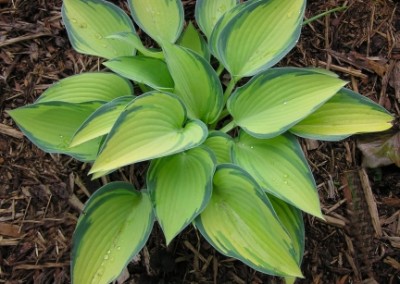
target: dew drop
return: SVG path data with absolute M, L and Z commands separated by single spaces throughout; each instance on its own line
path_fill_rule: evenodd
M 288 181 L 285 180 L 284 183 L 286 186 L 288 183 Z
M 293 17 L 294 14 L 292 10 L 291 12 L 288 13 L 287 16 L 289 18 Z
M 249 147 L 252 149 L 255 147 L 253 146 Z
M 287 101 L 286 101 L 282 104 L 286 105 L 287 103 Z
M 106 44 L 102 44 L 102 47 L 107 48 L 109 46 Z
M 109 259 L 109 255 L 108 254 L 104 256 L 104 260 L 108 260 Z
M 87 28 L 87 24 L 86 23 L 83 23 L 79 24 L 79 27 L 83 29 L 86 28 Z
M 98 39 L 102 39 L 103 38 L 101 34 L 98 33 L 94 36 Z
M 284 174 L 284 178 L 288 178 L 288 175 L 286 174 Z
M 115 249 L 120 250 L 121 250 L 121 247 L 119 246 Z
M 110 260 L 110 262 L 114 262 L 114 257 L 111 257 Z
M 72 18 L 70 19 L 72 23 L 77 23 L 77 20 L 74 18 Z

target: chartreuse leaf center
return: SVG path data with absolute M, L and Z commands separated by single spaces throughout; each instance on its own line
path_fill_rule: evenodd
M 158 159 L 152 161 L 148 174 L 147 179 L 148 188 L 155 208 L 155 212 L 166 239 L 167 244 L 180 232 L 188 225 L 192 222 L 195 217 L 202 211 L 209 201 L 212 190 L 212 179 L 214 174 L 216 162 L 214 156 L 210 151 L 203 147 L 196 147 L 196 148 L 170 156 Z
M 110 132 L 90 172 L 93 173 L 113 170 L 129 164 L 161 157 L 181 152 L 199 145 L 205 140 L 208 132 L 206 126 L 200 120 L 187 120 L 186 111 L 179 98 L 171 94 L 154 91 L 137 97 L 130 105 L 128 105 L 118 118 Z
M 154 218 L 152 206 L 150 199 L 147 193 L 139 193 L 130 183 L 115 182 L 106 185 L 98 190 L 91 197 L 85 205 L 84 212 L 79 219 L 73 239 L 73 246 L 72 255 L 73 259 L 72 268 L 72 279 L 73 283 L 108 283 L 117 278 L 121 270 L 142 248 L 145 244 L 149 236 L 153 226 Z
M 291 239 L 277 217 L 270 202 L 265 194 L 251 176 L 239 167 L 225 164 L 218 166 L 213 181 L 213 195 L 208 205 L 196 220 L 196 225 L 204 237 L 218 250 L 223 254 L 237 258 L 257 270 L 274 275 L 301 276 Z

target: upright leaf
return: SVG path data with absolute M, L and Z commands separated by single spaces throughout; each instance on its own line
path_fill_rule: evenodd
M 105 104 L 99 108 L 86 119 L 76 132 L 71 142 L 71 147 L 75 146 L 104 135 L 109 133 L 118 117 L 128 104 L 133 100 L 133 96 L 125 96 L 116 99 L 110 102 Z
M 232 151 L 233 145 L 234 143 L 232 138 L 228 135 L 222 132 L 218 131 L 214 131 L 209 133 L 209 135 L 207 139 L 204 143 L 204 145 L 208 147 L 212 150 L 215 155 L 217 159 L 217 164 L 232 163 L 231 153 Z
M 329 99 L 346 83 L 338 78 L 310 70 L 294 68 L 277 68 L 266 71 L 255 77 L 242 87 L 237 89 L 228 102 L 227 106 L 229 111 L 232 115 L 236 124 L 240 126 L 252 136 L 260 138 L 271 138 L 283 133 L 301 120 L 308 116 Z
M 189 22 L 189 23 L 178 41 L 178 45 L 185 47 L 195 52 L 201 56 L 207 61 L 211 60 L 210 59 L 210 52 L 207 43 L 204 39 L 199 33 L 192 23 L 193 22 Z
M 304 13 L 306 0 L 261 0 L 259 1 L 250 1 L 235 9 L 230 13 L 225 14 L 226 19 L 222 18 L 216 32 L 212 34 L 210 41 L 214 53 L 234 77 L 243 77 L 255 75 L 261 71 L 267 69 L 275 64 L 285 56 L 295 45 L 300 35 L 302 21 Z
M 98 153 L 100 142 L 99 138 L 75 147 L 70 147 L 71 140 L 74 134 L 84 121 L 88 117 L 102 104 L 98 102 L 76 104 L 63 102 L 46 102 L 43 103 L 28 105 L 8 112 L 21 130 L 34 144 L 46 152 L 53 153 L 60 153 L 67 154 L 81 161 L 93 161 Z
M 156 90 L 173 91 L 174 83 L 169 72 L 166 64 L 163 60 L 144 56 L 126 56 L 124 57 L 118 57 L 103 63 L 107 67 L 118 74 L 124 77 L 132 80 L 138 83 L 147 85 Z
M 204 237 L 219 251 L 225 255 L 236 258 L 255 269 L 264 273 L 283 276 L 301 276 L 292 242 L 286 231 L 282 226 L 267 197 L 254 180 L 244 171 L 237 166 L 224 164 L 217 167 L 213 182 L 213 195 L 208 205 L 196 220 L 196 226 Z
M 133 55 L 135 51 L 134 47 L 127 42 L 108 38 L 106 36 L 122 32 L 130 32 L 135 33 L 135 29 L 130 19 L 123 10 L 108 1 L 98 0 L 63 0 L 62 13 L 63 21 L 66 27 L 69 39 L 75 50 L 82 53 L 108 58 L 127 55 Z
M 108 102 L 116 98 L 123 96 L 128 96 L 133 94 L 133 89 L 131 83 L 127 80 L 113 73 L 99 72 L 94 73 L 84 73 L 68 77 L 57 82 L 50 87 L 35 101 L 40 103 L 53 101 L 73 103 L 82 103 L 95 101 Z
M 207 204 L 211 196 L 212 186 L 212 180 L 215 169 L 215 159 L 211 152 L 201 147 L 196 148 L 177 154 L 152 161 L 147 178 L 147 184 L 154 206 L 156 215 L 165 236 L 167 244 L 188 225 L 192 222 L 195 217 L 202 211 Z
M 295 137 L 289 134 L 279 136 L 272 139 L 257 139 L 242 131 L 233 149 L 233 158 L 234 162 L 248 172 L 258 183 L 265 191 L 282 199 L 298 208 L 315 216 L 322 217 L 320 209 L 319 198 L 313 177 L 303 153 L 301 147 Z
M 182 30 L 184 21 L 184 12 L 181 0 L 128 0 L 131 12 L 133 18 L 140 28 L 141 28 L 151 37 L 155 40 L 160 43 L 166 42 L 173 43 L 177 40 Z
M 116 279 L 129 262 L 144 246 L 149 236 L 154 223 L 154 219 L 151 202 L 149 196 L 145 193 L 139 193 L 131 184 L 120 182 L 114 182 L 106 185 L 95 192 L 88 201 L 85 206 L 83 214 L 80 217 L 73 237 L 72 260 L 72 282 L 76 284 L 85 284 L 90 283 L 103 284 L 107 284 Z
M 367 98 L 348 89 L 343 88 L 322 106 L 290 129 L 291 132 L 299 136 L 312 139 L 335 141 L 343 139 L 353 134 L 375 132 L 386 130 L 392 127 L 393 116 L 385 109 Z
M 215 25 L 224 13 L 236 6 L 239 1 L 237 0 L 197 0 L 195 8 L 195 15 L 196 21 L 203 32 L 207 38 L 210 38 L 213 29 Z
M 187 120 L 186 111 L 182 103 L 175 95 L 164 93 L 154 91 L 137 97 L 121 114 L 114 125 L 105 142 L 98 157 L 93 165 L 90 173 L 103 172 L 110 171 L 126 165 L 138 162 L 162 157 L 181 152 L 199 145 L 204 141 L 207 135 L 207 128 L 201 121 L 195 120 Z
M 190 118 L 200 119 L 207 124 L 211 124 L 217 120 L 223 106 L 223 98 L 222 87 L 217 74 L 209 63 L 199 55 L 185 48 L 175 45 L 166 44 L 163 46 L 166 56 L 166 61 L 175 84 L 175 92 L 182 100 L 186 107 Z
M 304 254 L 305 244 L 305 230 L 302 211 L 298 209 L 280 199 L 275 197 L 272 195 L 268 195 L 270 201 L 279 219 L 287 231 L 292 240 L 293 246 L 296 253 L 296 257 L 298 265 L 300 265 Z

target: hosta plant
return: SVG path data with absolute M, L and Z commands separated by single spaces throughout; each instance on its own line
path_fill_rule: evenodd
M 97 190 L 88 201 L 79 219 L 73 239 L 71 276 L 74 283 L 107 283 L 117 278 L 121 271 L 146 243 L 155 221 L 159 223 L 168 245 L 186 226 L 193 225 L 215 249 L 225 255 L 236 258 L 258 271 L 291 279 L 303 276 L 299 268 L 304 251 L 304 226 L 301 211 L 322 218 L 315 182 L 297 137 L 336 141 L 356 133 L 381 131 L 391 127 L 392 116 L 372 101 L 344 87 L 346 83 L 329 71 L 311 68 L 272 67 L 295 46 L 300 34 L 306 0 L 196 0 L 195 23 L 185 22 L 183 3 L 179 0 L 128 0 L 130 15 L 140 30 L 153 39 L 153 46 L 144 46 L 130 17 L 119 7 L 104 0 L 63 0 L 62 17 L 71 43 L 75 51 L 104 58 L 104 71 L 84 73 L 61 80 L 43 93 L 35 103 L 8 112 L 19 127 L 34 144 L 48 153 L 62 153 L 92 164 L 90 172 L 95 179 L 128 165 L 149 160 L 145 188 L 139 189 L 126 182 L 112 182 Z

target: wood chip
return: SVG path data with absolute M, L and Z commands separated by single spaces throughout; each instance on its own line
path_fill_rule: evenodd
M 6 223 L 0 223 L 0 235 L 5 236 L 17 238 L 21 236 L 20 229 L 20 227 L 18 226 Z
M 378 238 L 382 237 L 382 230 L 381 226 L 378 212 L 377 207 L 369 180 L 368 176 L 364 168 L 362 168 L 359 172 L 359 177 L 360 175 L 361 182 L 370 214 L 372 219 L 373 226 L 375 230 L 376 235 Z
M 384 260 L 385 263 L 390 265 L 397 270 L 400 270 L 400 263 L 396 260 L 393 258 L 389 256 L 387 256 Z
M 13 137 L 18 139 L 22 139 L 23 137 L 23 133 L 7 125 L 3 124 L 0 123 L 0 134 L 2 134 Z

